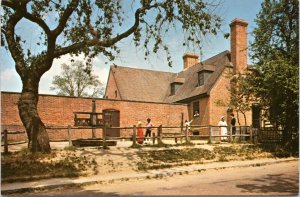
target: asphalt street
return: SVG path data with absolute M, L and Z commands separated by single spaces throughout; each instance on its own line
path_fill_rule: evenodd
M 215 170 L 216 169 L 199 172 L 196 172 L 168 177 L 154 179 L 119 181 L 103 184 L 96 184 L 72 188 L 57 188 L 52 190 L 42 191 L 29 192 L 21 195 L 51 195 L 49 196 L 66 195 L 94 196 L 105 195 L 113 196 L 120 195 L 183 195 L 298 195 L 299 191 L 299 180 L 298 161 L 292 161 L 288 162 L 278 163 L 268 165 L 252 167 L 230 168 Z

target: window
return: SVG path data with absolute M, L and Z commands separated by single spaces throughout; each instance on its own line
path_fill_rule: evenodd
M 193 116 L 195 117 L 199 116 L 199 101 L 195 101 L 197 102 L 193 102 Z
M 212 72 L 213 71 L 203 70 L 199 72 L 198 73 L 198 86 L 200 86 L 204 85 L 207 80 L 210 76 Z
M 198 75 L 198 86 L 200 86 L 204 85 L 204 72 L 199 72 Z
M 171 95 L 175 95 L 176 91 L 181 87 L 182 83 L 174 82 L 176 83 L 171 83 Z
M 118 96 L 118 93 L 116 89 L 115 91 L 115 98 L 119 97 Z

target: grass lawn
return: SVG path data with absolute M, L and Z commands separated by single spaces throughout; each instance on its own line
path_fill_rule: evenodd
M 76 177 L 80 175 L 84 175 L 87 170 L 96 166 L 97 164 L 95 161 L 84 156 L 80 156 L 76 155 L 75 150 L 71 150 L 53 151 L 50 153 L 38 153 L 34 154 L 30 153 L 26 148 L 24 150 L 12 153 L 6 154 L 2 154 L 1 161 L 1 167 L 2 181 L 12 182 L 16 180 L 21 181 L 31 180 L 43 178 L 56 177 Z

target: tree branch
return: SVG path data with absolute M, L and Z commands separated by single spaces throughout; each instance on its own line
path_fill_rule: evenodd
M 95 38 L 99 39 L 99 34 L 98 33 L 91 24 L 88 24 L 88 28 L 90 31 L 90 32 L 94 37 Z
M 44 19 L 43 21 L 40 17 L 34 16 L 28 12 L 26 11 L 28 10 L 24 10 L 24 17 L 29 20 L 39 25 L 45 32 L 49 37 L 51 32 L 50 30 L 46 23 L 45 24 Z
M 82 41 L 84 42 L 75 43 L 69 46 L 65 47 L 59 49 L 54 52 L 54 58 L 56 58 L 71 52 L 76 51 L 83 47 L 89 47 L 99 45 L 97 46 L 102 46 L 103 48 L 112 46 L 116 43 L 124 38 L 125 38 L 132 34 L 138 27 L 140 22 L 139 18 L 141 13 L 145 13 L 146 11 L 160 6 L 162 4 L 157 3 L 156 4 L 143 7 L 136 10 L 135 15 L 135 21 L 133 25 L 126 31 L 120 34 L 113 38 L 108 39 L 103 41 L 96 38 L 90 40 Z
M 15 62 L 16 70 L 22 79 L 23 79 L 26 72 L 27 71 L 26 66 L 24 59 L 24 55 L 20 45 L 15 39 L 15 27 L 18 22 L 22 19 L 22 15 L 17 12 L 16 12 L 9 19 L 5 28 L 5 32 L 4 32 L 8 45 L 10 51 L 13 58 Z
M 16 2 L 17 1 L 9 0 L 2 0 L 2 2 L 1 2 L 3 6 L 6 6 L 11 8 L 15 10 L 17 9 L 18 5 Z
M 72 0 L 72 2 L 68 5 L 66 9 L 62 15 L 62 17 L 60 18 L 58 26 L 53 30 L 54 37 L 57 37 L 63 30 L 64 29 L 67 22 L 67 21 L 71 15 L 78 5 L 79 0 Z
M 50 30 L 46 23 L 39 17 L 35 16 L 34 16 L 28 12 L 27 11 L 26 7 L 27 3 L 31 0 L 16 1 L 8 0 L 3 0 L 2 3 L 3 5 L 11 8 L 17 12 L 18 10 L 19 14 L 23 14 L 22 18 L 23 17 L 24 17 L 29 20 L 33 22 L 38 24 L 41 28 L 43 28 L 46 34 L 49 34 L 50 32 Z

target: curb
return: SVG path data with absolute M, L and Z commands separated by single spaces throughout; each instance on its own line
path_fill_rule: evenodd
M 219 170 L 231 168 L 254 167 L 262 166 L 267 165 L 286 162 L 297 161 L 298 161 L 298 158 L 293 158 L 291 159 L 280 160 L 261 162 L 257 162 L 250 164 L 245 164 L 225 166 L 215 167 L 205 167 L 207 168 L 200 167 L 192 169 L 180 169 L 175 170 L 175 168 L 173 172 L 155 172 L 149 173 L 149 172 L 141 174 L 140 176 L 129 176 L 120 178 L 106 179 L 104 178 L 96 180 L 88 181 L 84 181 L 76 183 L 76 179 L 75 182 L 66 183 L 62 184 L 56 184 L 42 185 L 27 187 L 12 189 L 3 190 L 3 188 L 1 188 L 1 193 L 2 195 L 6 195 L 20 193 L 36 191 L 40 191 L 49 189 L 64 188 L 68 188 L 96 184 L 100 184 L 111 183 L 119 181 L 138 180 L 143 180 L 153 178 L 157 178 L 170 177 L 174 175 L 178 175 L 187 174 L 195 172 L 197 172 L 201 173 L 202 171 L 213 170 Z

